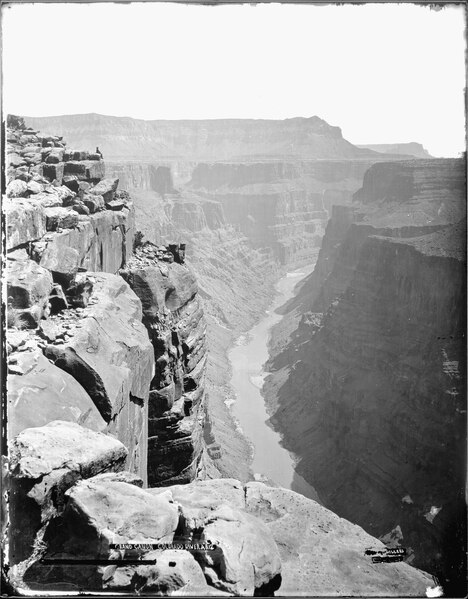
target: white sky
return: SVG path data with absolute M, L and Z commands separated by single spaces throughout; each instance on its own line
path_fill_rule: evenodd
M 453 5 L 437 11 L 411 4 L 380 4 L 332 6 L 274 4 L 219 6 L 203 6 L 160 3 L 35 4 L 10 5 L 3 8 L 3 87 L 5 112 L 33 116 L 85 113 L 89 112 L 146 119 L 257 118 L 281 118 L 316 115 L 342 128 L 344 136 L 353 143 L 387 143 L 419 141 L 435 156 L 455 156 L 465 148 L 464 111 L 465 64 L 464 9 Z

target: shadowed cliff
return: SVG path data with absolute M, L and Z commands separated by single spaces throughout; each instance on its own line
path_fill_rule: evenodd
M 274 426 L 284 434 L 285 445 L 300 455 L 298 472 L 316 488 L 325 505 L 390 543 L 398 543 L 410 551 L 410 561 L 439 577 L 448 596 L 463 594 L 465 571 L 465 501 L 466 378 L 465 339 L 466 196 L 463 160 L 442 160 L 376 164 L 366 173 L 362 189 L 356 193 L 351 207 L 336 207 L 328 225 L 315 270 L 302 285 L 295 300 L 283 308 L 287 317 L 273 336 L 271 370 L 265 392 Z

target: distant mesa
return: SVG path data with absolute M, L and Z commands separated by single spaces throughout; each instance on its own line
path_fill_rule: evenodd
M 385 154 L 400 154 L 406 156 L 411 156 L 415 158 L 433 158 L 424 147 L 420 143 L 414 142 L 406 142 L 408 143 L 384 144 L 358 144 L 355 146 L 362 149 L 366 149 Z

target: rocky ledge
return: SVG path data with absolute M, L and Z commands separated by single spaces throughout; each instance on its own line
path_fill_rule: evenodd
M 26 128 L 20 119 L 10 118 L 7 132 L 6 245 L 7 298 L 8 434 L 12 439 L 27 427 L 45 425 L 57 419 L 73 422 L 116 437 L 127 447 L 126 468 L 147 482 L 149 437 L 151 485 L 187 481 L 195 477 L 202 455 L 202 431 L 205 413 L 204 398 L 205 352 L 203 312 L 199 303 L 195 278 L 184 262 L 184 245 L 155 246 L 142 242 L 141 234 L 135 236 L 133 204 L 128 193 L 118 191 L 118 179 L 104 179 L 105 168 L 101 153 L 69 150 L 61 137 L 42 136 L 36 131 Z
M 18 500 L 15 505 L 29 516 L 22 523 L 22 546 L 14 548 L 26 559 L 9 572 L 19 591 L 65 591 L 150 593 L 163 595 L 270 596 L 277 591 L 279 595 L 320 594 L 422 596 L 433 581 L 427 575 L 403 563 L 374 563 L 368 551 L 383 551 L 383 544 L 313 501 L 293 492 L 254 482 L 244 485 L 233 479 L 206 480 L 162 488 L 144 489 L 142 480 L 123 470 L 126 449 L 119 442 L 106 435 L 90 431 L 73 423 L 55 421 L 44 427 L 26 429 L 13 442 L 11 452 L 11 484 Z M 77 568 L 64 564 L 68 560 L 91 560 Z M 40 534 L 33 535 L 40 525 Z M 30 554 L 25 545 L 28 539 Z

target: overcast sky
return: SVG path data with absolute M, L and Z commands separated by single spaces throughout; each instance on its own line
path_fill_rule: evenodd
M 370 4 L 363 6 L 326 6 L 271 4 L 223 6 L 203 6 L 162 3 L 100 4 L 47 4 L 35 3 L 3 7 L 3 84 L 5 112 L 33 116 L 96 112 L 103 114 L 148 119 L 255 118 L 275 119 L 316 115 L 342 128 L 344 136 L 353 143 L 387 143 L 419 141 L 435 156 L 455 156 L 465 148 L 464 115 L 464 8 L 452 6 L 439 10 L 408 4 Z

